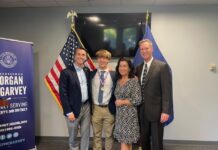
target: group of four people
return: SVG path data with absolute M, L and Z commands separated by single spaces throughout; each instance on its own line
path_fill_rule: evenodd
M 104 132 L 105 142 L 105 150 L 114 150 L 114 137 L 121 145 L 121 150 L 131 150 L 133 143 L 139 143 L 143 150 L 150 150 L 152 145 L 153 150 L 163 150 L 163 123 L 167 121 L 172 111 L 172 83 L 170 70 L 167 64 L 154 59 L 152 54 L 153 52 L 152 42 L 146 39 L 139 42 L 139 46 L 141 55 L 144 60 L 142 64 L 135 68 L 129 59 L 125 58 L 120 58 L 114 72 L 107 66 L 111 58 L 111 53 L 106 50 L 100 50 L 96 53 L 98 66 L 97 70 L 91 71 L 83 65 L 87 57 L 87 53 L 85 49 L 81 48 L 76 49 L 74 57 L 74 65 L 63 70 L 60 75 L 59 88 L 60 97 L 65 115 L 69 133 L 69 144 L 70 150 L 88 150 L 89 146 L 90 128 L 90 121 L 93 129 L 93 150 L 102 150 L 102 132 Z M 78 130 L 80 130 L 81 140 L 77 139 Z

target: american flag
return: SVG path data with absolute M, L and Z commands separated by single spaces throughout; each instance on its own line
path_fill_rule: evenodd
M 64 69 L 68 67 L 73 65 L 74 59 L 73 61 L 75 49 L 79 47 L 84 47 L 78 35 L 75 30 L 76 29 L 72 29 L 71 32 L 68 37 L 66 42 L 57 59 L 55 62 L 54 66 L 50 69 L 49 73 L 46 75 L 44 79 L 47 86 L 50 91 L 54 97 L 56 101 L 62 110 L 62 105 L 60 100 L 59 91 L 59 84 L 60 72 Z M 94 70 L 95 68 L 95 67 L 89 55 L 88 54 L 88 58 L 85 64 L 90 70 Z

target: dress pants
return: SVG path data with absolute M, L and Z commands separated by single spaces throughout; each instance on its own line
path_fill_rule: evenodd
M 108 106 L 104 107 L 106 106 L 102 107 L 97 105 L 93 105 L 92 125 L 93 127 L 93 150 L 102 150 L 102 132 L 104 129 L 105 141 L 105 150 L 114 150 L 114 143 L 113 132 L 115 120 L 113 115 L 110 112 Z
M 158 121 L 148 121 L 148 120 L 145 115 L 143 106 L 141 106 L 140 111 L 140 130 L 141 136 L 140 143 L 141 141 L 142 150 L 151 150 L 151 144 L 152 146 L 152 150 L 163 150 L 163 124 Z
M 66 116 L 67 127 L 68 125 L 69 139 L 69 144 L 70 150 L 88 150 L 89 146 L 90 128 L 90 104 L 88 103 L 84 104 L 82 104 L 81 110 L 78 118 L 77 118 L 73 121 L 69 121 L 69 120 Z M 81 140 L 80 142 L 77 137 L 78 133 L 79 129 L 80 130 Z

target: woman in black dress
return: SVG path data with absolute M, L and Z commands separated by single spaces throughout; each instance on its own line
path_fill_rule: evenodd
M 140 85 L 138 80 L 133 73 L 134 69 L 132 64 L 131 61 L 125 58 L 120 58 L 117 65 L 116 70 L 118 74 L 119 80 L 118 78 L 117 84 L 115 90 L 116 102 L 115 100 L 116 108 L 116 118 L 115 125 L 114 136 L 118 141 L 121 145 L 121 150 L 131 150 L 132 144 L 137 142 L 139 138 L 139 125 L 137 111 L 137 107 L 141 102 L 141 94 Z

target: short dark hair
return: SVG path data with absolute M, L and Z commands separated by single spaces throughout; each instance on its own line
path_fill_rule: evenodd
M 118 69 L 119 69 L 120 62 L 123 61 L 127 62 L 128 66 L 130 69 L 130 71 L 128 75 L 129 78 L 134 78 L 135 76 L 134 72 L 134 68 L 133 64 L 130 59 L 123 57 L 121 57 L 118 61 L 116 68 L 116 71 L 118 75 L 119 80 L 121 78 L 121 74 L 120 74 Z
M 74 55 L 75 55 L 78 49 L 84 50 L 86 53 L 87 55 L 87 49 L 86 49 L 83 47 L 77 47 L 75 50 Z

